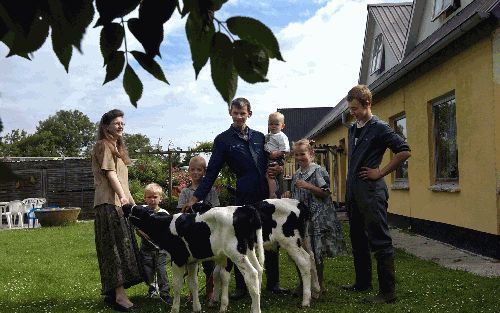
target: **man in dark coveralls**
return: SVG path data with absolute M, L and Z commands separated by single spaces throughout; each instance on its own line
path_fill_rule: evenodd
M 237 98 L 232 101 L 229 108 L 229 113 L 233 122 L 229 129 L 220 134 L 215 138 L 211 155 L 205 175 L 192 197 L 182 210 L 190 207 L 201 199 L 205 199 L 224 164 L 228 165 L 232 172 L 236 174 L 237 178 L 235 196 L 235 205 L 252 204 L 268 198 L 268 186 L 266 176 L 266 170 L 272 176 L 278 175 L 282 168 L 278 165 L 268 167 L 268 155 L 264 148 L 264 134 L 255 130 L 250 129 L 245 123 L 252 114 L 250 102 L 244 98 Z M 265 251 L 266 289 L 276 294 L 289 292 L 279 287 L 279 265 L 278 252 L 270 251 Z M 235 266 L 236 290 L 230 297 L 237 300 L 248 294 L 243 276 Z
M 350 232 L 353 253 L 356 278 L 354 284 L 342 286 L 343 289 L 354 291 L 364 291 L 372 288 L 371 252 L 373 252 L 377 262 L 377 273 L 379 284 L 379 293 L 375 296 L 366 300 L 371 303 L 388 303 L 396 301 L 395 286 L 394 251 L 387 221 L 388 193 L 386 184 L 383 178 L 394 170 L 410 157 L 410 148 L 403 138 L 394 132 L 392 128 L 385 122 L 371 113 L 372 96 L 371 92 L 366 85 L 359 85 L 352 88 L 348 93 L 346 98 L 350 112 L 356 118 L 356 123 L 350 127 L 348 134 L 348 169 L 346 195 L 345 200 L 349 216 Z M 394 154 L 389 163 L 384 168 L 379 168 L 384 154 L 388 147 Z

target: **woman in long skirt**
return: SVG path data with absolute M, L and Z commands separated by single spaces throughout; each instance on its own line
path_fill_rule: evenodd
M 94 176 L 95 190 L 94 204 L 95 214 L 95 240 L 102 287 L 101 292 L 105 297 L 105 302 L 117 311 L 126 312 L 135 312 L 135 307 L 126 294 L 125 289 L 142 282 L 139 263 L 140 259 L 136 239 L 127 221 L 123 215 L 122 206 L 129 203 L 135 204 L 128 187 L 128 171 L 127 166 L 131 163 L 124 146 L 123 135 L 124 124 L 122 111 L 114 109 L 104 114 L 100 120 L 96 144 L 92 152 L 92 167 Z

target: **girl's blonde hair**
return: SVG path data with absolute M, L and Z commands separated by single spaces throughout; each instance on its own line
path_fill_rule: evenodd
M 306 139 L 302 139 L 294 143 L 293 146 L 293 150 L 295 150 L 297 146 L 302 146 L 306 147 L 306 148 L 313 157 L 314 155 L 314 149 L 312 145 L 313 142 L 314 144 L 314 141 Z

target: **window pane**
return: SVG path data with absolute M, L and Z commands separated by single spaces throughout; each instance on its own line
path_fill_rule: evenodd
M 456 139 L 457 126 L 456 122 L 455 99 L 454 98 L 438 103 L 433 106 L 435 140 L 436 180 L 439 181 L 457 181 L 459 177 L 458 168 L 458 149 Z
M 406 117 L 404 116 L 394 121 L 395 132 L 405 139 L 406 141 L 407 137 L 407 134 Z M 395 180 L 408 180 L 408 160 L 406 160 L 401 166 L 396 169 L 395 174 Z
M 373 46 L 371 65 L 370 72 L 373 73 L 378 70 L 381 69 L 383 54 L 383 49 L 382 34 L 379 34 L 376 38 L 374 44 L 374 48 Z
M 440 13 L 443 7 L 443 0 L 435 0 L 434 5 L 434 16 L 435 16 L 439 13 Z

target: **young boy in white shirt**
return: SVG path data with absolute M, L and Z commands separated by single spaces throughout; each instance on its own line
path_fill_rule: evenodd
M 167 303 L 171 303 L 171 299 L 169 293 L 168 277 L 166 271 L 166 266 L 168 257 L 168 253 L 164 250 L 159 250 L 152 244 L 145 239 L 141 237 L 140 254 L 142 259 L 145 281 L 149 288 L 147 296 L 151 298 L 157 295 L 159 289 L 159 295 L 162 300 Z M 148 207 L 156 213 L 169 214 L 166 210 L 162 209 L 159 205 L 163 197 L 163 188 L 159 185 L 155 183 L 150 183 L 145 188 L 144 195 L 144 199 Z

